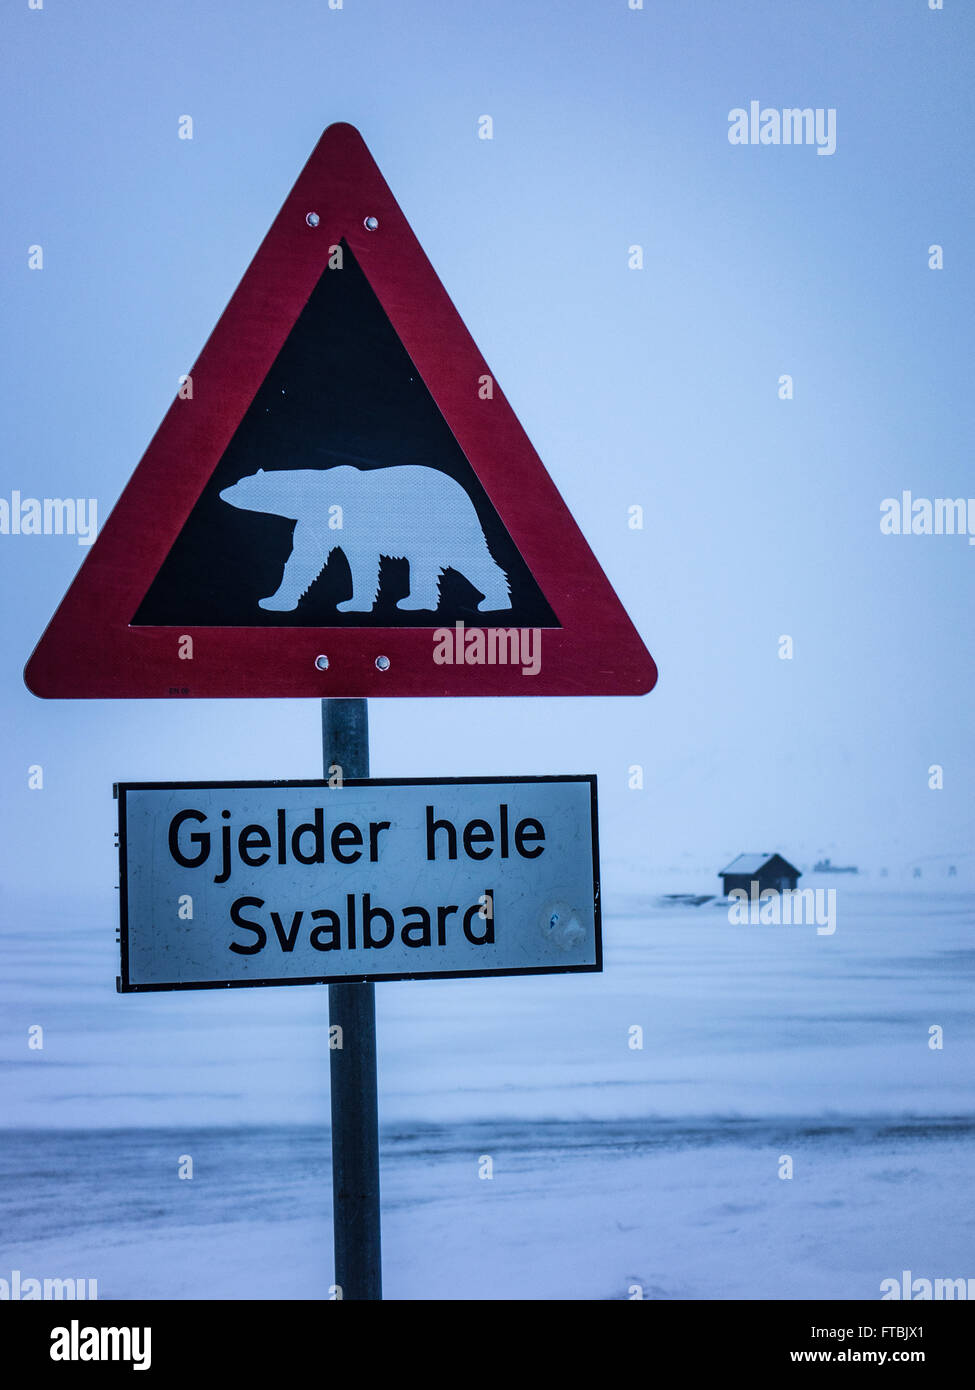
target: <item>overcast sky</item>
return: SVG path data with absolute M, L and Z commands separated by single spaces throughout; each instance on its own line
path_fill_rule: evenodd
M 607 886 L 640 884 L 683 862 L 690 886 L 714 889 L 713 873 L 740 850 L 778 849 L 802 864 L 823 853 L 868 867 L 972 865 L 972 600 L 975 551 L 962 536 L 883 536 L 879 522 L 884 498 L 972 496 L 971 51 L 975 14 L 957 0 L 932 13 L 924 0 L 662 4 L 631 11 L 625 0 L 503 0 L 464 6 L 445 0 L 294 0 L 272 3 L 15 6 L 6 14 L 3 273 L 5 312 L 0 496 L 93 497 L 107 516 L 324 127 L 340 119 L 358 126 L 432 263 L 659 665 L 659 687 L 643 699 L 371 701 L 373 775 L 597 772 Z M 101 890 L 114 879 L 112 781 L 317 776 L 322 765 L 317 701 L 41 702 L 24 689 L 21 669 L 86 553 L 71 537 L 0 535 L 3 885 L 15 894 Z M 835 109 L 836 150 L 728 142 L 730 110 L 760 106 Z M 43 245 L 43 270 L 28 270 L 28 246 Z M 43 766 L 44 790 L 28 789 L 28 767 Z M 943 765 L 944 790 L 928 789 L 930 765 Z M 928 269 L 930 245 L 944 246 L 944 269 Z M 644 507 L 644 530 L 627 527 L 632 504 Z M 794 400 L 778 399 L 781 375 L 793 377 Z M 493 117 L 493 140 L 477 138 L 481 115 Z M 628 789 L 630 766 L 643 767 L 643 790 Z M 193 140 L 177 138 L 184 114 L 193 116 Z M 634 244 L 643 247 L 644 269 L 627 267 Z M 782 635 L 794 640 L 793 660 L 778 658 Z

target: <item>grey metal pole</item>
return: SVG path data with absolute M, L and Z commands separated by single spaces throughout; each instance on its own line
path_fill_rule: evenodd
M 345 1300 L 378 1300 L 382 1299 L 376 1042 L 374 985 L 370 983 L 341 983 L 328 986 L 329 1024 L 341 1027 L 341 1047 L 330 1048 L 330 1066 L 335 1282 Z M 344 778 L 369 777 L 367 700 L 363 699 L 322 699 L 323 752 L 325 777 L 337 766 Z

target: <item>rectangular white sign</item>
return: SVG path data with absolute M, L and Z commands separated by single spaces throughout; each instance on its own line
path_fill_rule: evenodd
M 602 970 L 595 776 L 555 777 L 353 780 L 334 787 L 323 781 L 214 783 L 127 783 L 118 785 L 121 912 L 121 992 L 218 987 Z

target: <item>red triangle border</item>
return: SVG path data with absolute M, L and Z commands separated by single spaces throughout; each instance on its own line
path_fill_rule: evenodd
M 26 666 L 24 679 L 32 693 L 47 698 L 407 697 L 644 694 L 655 686 L 657 668 L 454 307 L 357 130 L 344 122 L 326 129 L 192 369 L 193 399 L 174 401 Z M 524 675 L 519 665 L 436 665 L 430 628 L 130 627 L 131 620 L 326 267 L 329 248 L 345 239 L 509 533 L 560 620 L 561 629 L 541 629 L 541 667 L 536 675 Z M 486 373 L 494 380 L 493 400 L 480 400 L 476 383 Z M 192 635 L 193 659 L 179 659 L 179 640 Z M 321 654 L 329 656 L 327 671 L 314 665 Z M 385 671 L 375 666 L 380 654 L 390 661 Z M 378 218 L 377 230 L 366 229 L 365 218 Z

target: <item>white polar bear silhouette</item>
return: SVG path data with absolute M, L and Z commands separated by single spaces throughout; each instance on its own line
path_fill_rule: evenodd
M 319 470 L 261 470 L 220 491 L 221 499 L 240 509 L 270 513 L 295 520 L 293 547 L 276 593 L 258 601 L 264 610 L 293 611 L 325 565 L 333 549 L 341 548 L 350 567 L 353 589 L 352 598 L 336 604 L 340 612 L 371 612 L 378 596 L 381 557 L 406 559 L 409 565 L 409 593 L 396 603 L 400 610 L 436 610 L 439 604 L 439 578 L 447 567 L 460 571 L 484 596 L 477 609 L 495 612 L 511 608 L 510 583 L 491 555 L 473 504 L 462 486 L 440 470 L 418 464 L 362 469 L 343 465 Z

